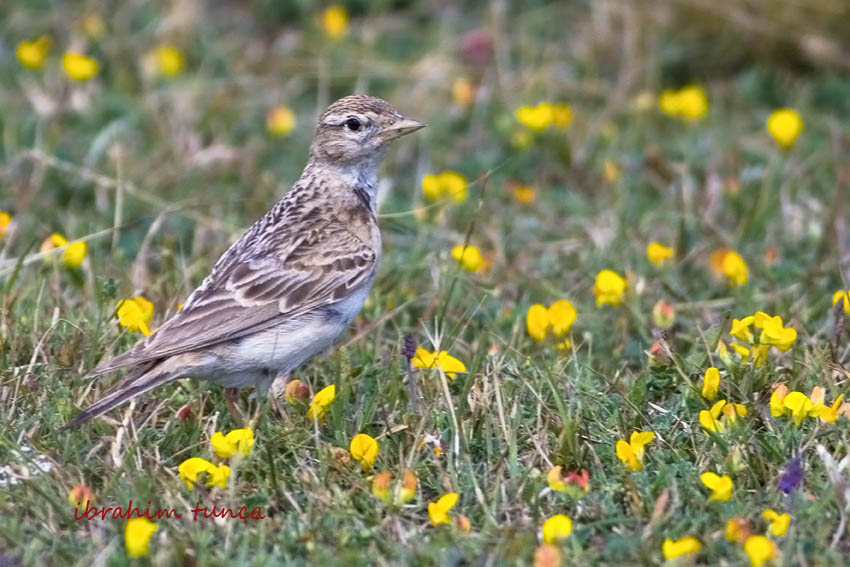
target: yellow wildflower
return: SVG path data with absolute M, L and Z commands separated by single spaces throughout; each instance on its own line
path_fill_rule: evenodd
M 714 404 L 710 410 L 701 410 L 699 414 L 699 420 L 702 427 L 712 432 L 719 433 L 723 432 L 725 429 L 725 424 L 719 421 L 720 415 L 726 404 L 726 400 L 720 400 Z
M 599 306 L 606 304 L 616 306 L 622 303 L 627 287 L 627 281 L 615 272 L 611 270 L 605 269 L 598 273 L 596 279 L 593 292 L 596 297 L 596 305 Z
M 788 386 L 781 384 L 772 391 L 770 402 L 771 415 L 774 417 L 782 417 L 787 411 L 787 410 L 784 404 L 784 399 L 788 392 Z
M 780 514 L 771 509 L 768 509 L 763 512 L 763 518 L 769 522 L 770 522 L 770 531 L 775 536 L 784 536 L 790 524 L 790 514 L 785 513 Z
M 752 535 L 747 538 L 744 545 L 744 549 L 751 562 L 751 567 L 764 567 L 766 562 L 773 560 L 777 554 L 776 550 L 772 542 L 762 535 Z
M 535 341 L 540 342 L 545 340 L 550 324 L 548 309 L 544 306 L 539 304 L 533 304 L 529 309 L 527 313 L 526 320 L 527 329 L 529 334 Z
M 193 457 L 182 462 L 178 467 L 178 472 L 181 479 L 183 479 L 188 489 L 192 490 L 200 474 L 205 473 L 208 475 L 207 486 L 219 486 L 223 489 L 226 488 L 226 482 L 230 475 L 230 467 L 223 465 L 217 466 L 203 458 Z
M 733 403 L 728 403 L 722 408 L 722 412 L 726 418 L 729 423 L 734 423 L 738 417 L 744 417 L 748 414 L 748 410 L 746 408 L 743 404 Z
M 471 104 L 475 101 L 476 93 L 476 87 L 470 80 L 464 77 L 457 77 L 453 83 L 452 88 L 452 96 L 455 103 L 461 106 L 466 106 Z
M 691 121 L 695 121 L 704 117 L 708 110 L 709 106 L 708 98 L 705 91 L 702 87 L 695 85 L 689 85 L 677 90 L 671 89 L 667 89 L 660 94 L 658 102 L 661 110 L 666 114 Z
M 324 388 L 315 394 L 312 401 L 309 406 L 307 414 L 308 419 L 313 420 L 321 420 L 327 412 L 328 408 L 335 398 L 335 385 L 332 384 Z
M 368 470 L 373 466 L 379 451 L 379 444 L 374 438 L 366 434 L 361 433 L 356 435 L 351 439 L 349 450 L 352 457 L 356 460 L 361 463 L 363 470 Z
M 783 403 L 784 407 L 789 411 L 793 418 L 795 425 L 799 427 L 805 417 L 818 417 L 820 413 L 820 408 L 817 408 L 813 402 L 802 392 L 793 391 L 784 396 Z
M 754 316 L 747 316 L 740 320 L 736 318 L 733 318 L 730 334 L 743 341 L 752 343 L 754 339 L 753 334 L 749 327 L 754 321 Z
M 556 337 L 561 337 L 567 334 L 572 325 L 575 321 L 577 317 L 577 311 L 571 302 L 565 299 L 561 299 L 552 304 L 548 309 L 548 318 L 552 326 L 552 331 Z
M 254 434 L 251 428 L 244 428 L 231 431 L 225 435 L 220 432 L 216 432 L 211 436 L 210 440 L 216 455 L 220 458 L 229 458 L 237 453 L 243 456 L 249 455 L 252 451 L 254 444 Z
M 534 188 L 530 186 L 523 186 L 522 185 L 514 187 L 513 192 L 515 199 L 519 202 L 523 204 L 529 204 L 533 203 L 536 197 L 536 192 Z
M 740 356 L 742 363 L 746 363 L 749 358 L 750 354 L 750 349 L 742 345 L 735 343 L 730 343 L 730 347 Z
M 642 470 L 642 461 L 646 445 L 654 439 L 654 432 L 641 432 L 633 431 L 628 442 L 621 440 L 618 441 L 615 448 L 617 457 L 626 465 L 628 469 L 638 471 Z
M 674 541 L 670 538 L 666 538 L 662 546 L 662 551 L 665 559 L 670 560 L 674 559 L 683 555 L 692 554 L 701 550 L 701 543 L 697 538 L 690 536 L 686 536 Z
M 741 256 L 736 251 L 727 251 L 723 257 L 722 262 L 722 272 L 729 280 L 733 286 L 740 286 L 746 284 L 748 277 L 748 269 L 747 265 Z
M 135 558 L 146 556 L 149 552 L 149 543 L 152 536 L 157 530 L 157 524 L 143 517 L 136 517 L 128 520 L 125 526 L 124 535 L 126 549 L 129 556 Z
M 725 537 L 728 541 L 733 542 L 745 541 L 749 534 L 750 533 L 749 522 L 746 518 L 736 517 L 732 517 L 727 523 L 725 527 Z
M 651 242 L 647 248 L 647 255 L 650 262 L 657 266 L 663 264 L 668 259 L 673 257 L 674 251 L 672 248 L 665 246 L 658 242 Z
M 80 267 L 87 253 L 88 245 L 86 241 L 78 241 L 69 243 L 67 239 L 62 235 L 58 233 L 54 233 L 44 241 L 40 248 L 40 252 L 44 253 L 56 248 L 65 247 L 62 257 L 62 261 L 65 266 L 72 268 L 76 268 Z
M 268 111 L 266 118 L 266 127 L 269 134 L 275 137 L 283 137 L 290 133 L 295 127 L 297 122 L 295 114 L 291 109 L 285 106 L 276 106 Z
M 552 105 L 548 103 L 542 102 L 535 106 L 523 106 L 516 109 L 515 116 L 518 121 L 534 131 L 541 132 L 553 123 L 554 117 L 554 110 Z
M 762 368 L 767 361 L 769 352 L 769 345 L 765 344 L 759 344 L 761 345 L 756 345 L 752 348 L 753 362 L 755 368 Z
M 831 406 L 825 406 L 820 408 L 819 416 L 821 420 L 830 423 L 836 422 L 840 413 L 840 408 L 844 398 L 843 394 L 837 397 Z
M 569 104 L 564 103 L 552 104 L 552 125 L 559 128 L 565 129 L 569 127 L 572 121 L 573 115 L 572 109 Z
M 850 315 L 850 290 L 846 291 L 842 290 L 838 290 L 833 294 L 832 303 L 834 307 L 840 300 L 842 303 L 843 310 L 846 315 Z M 0 236 L 2 236 L 2 228 L 0 228 Z M 0 219 L 0 226 L 2 226 L 2 219 Z
M 154 54 L 158 70 L 161 75 L 165 77 L 173 77 L 178 75 L 184 70 L 185 62 L 182 52 L 172 45 L 162 45 L 156 48 Z
M 767 123 L 767 130 L 776 143 L 784 150 L 790 150 L 803 129 L 803 120 L 799 114 L 793 109 L 789 108 L 782 108 L 773 111 L 769 117 Z
M 348 14 L 346 8 L 340 4 L 336 4 L 331 6 L 324 11 L 322 23 L 326 35 L 333 40 L 337 40 L 346 34 L 348 27 Z
M 52 42 L 50 37 L 44 35 L 35 40 L 29 40 L 21 41 L 16 48 L 16 54 L 18 59 L 22 66 L 32 70 L 38 70 L 42 68 L 47 55 L 49 52 Z
M 719 391 L 720 379 L 719 370 L 715 367 L 711 367 L 706 370 L 703 379 L 703 384 L 701 393 L 703 397 L 712 402 L 716 397 Z
M 548 544 L 554 544 L 564 539 L 569 536 L 573 528 L 571 519 L 563 514 L 557 514 L 547 519 L 542 526 L 543 538 L 544 542 Z
M 733 490 L 733 480 L 727 475 L 718 475 L 712 472 L 704 472 L 700 478 L 702 483 L 712 491 L 708 500 L 717 501 L 730 501 Z
M 426 369 L 440 367 L 446 374 L 448 378 L 454 379 L 457 372 L 465 372 L 466 368 L 463 362 L 458 359 L 451 356 L 445 350 L 434 353 L 430 352 L 420 346 L 416 351 L 415 357 L 411 360 L 413 367 Z
M 390 489 L 392 478 L 392 473 L 389 471 L 385 471 L 378 474 L 373 478 L 372 485 L 372 493 L 381 500 L 388 504 L 390 503 Z
M 461 202 L 465 200 L 467 196 L 467 180 L 462 174 L 452 171 L 446 171 L 436 175 L 430 174 L 423 177 L 422 186 L 423 192 L 426 198 L 433 201 L 448 197 L 457 202 Z
M 451 523 L 451 519 L 448 512 L 454 507 L 458 499 L 458 493 L 448 493 L 440 497 L 437 502 L 428 502 L 428 511 L 430 523 L 435 526 L 440 525 L 447 525 Z
M 451 252 L 451 257 L 458 261 L 465 270 L 472 272 L 477 272 L 483 267 L 485 262 L 479 248 L 472 246 L 455 246 Z
M 797 337 L 797 331 L 792 328 L 783 326 L 782 319 L 778 316 L 774 316 L 762 322 L 762 331 L 760 337 L 760 344 L 776 346 L 780 350 L 784 352 L 791 348 Z
M 620 176 L 620 168 L 614 161 L 610 159 L 606 159 L 603 164 L 603 176 L 606 182 L 610 184 L 614 184 L 619 180 Z
M 0 210 L 0 238 L 4 237 L 12 221 L 12 217 L 10 213 Z
M 294 379 L 286 383 L 284 392 L 284 396 L 287 402 L 292 405 L 297 405 L 305 401 L 309 396 L 309 388 L 298 379 Z
M 129 332 L 140 332 L 146 336 L 152 335 L 148 326 L 152 318 L 154 311 L 154 304 L 142 296 L 138 296 L 127 299 L 123 299 L 119 301 L 116 307 L 116 316 L 118 317 L 120 325 L 128 329 Z
M 98 62 L 94 59 L 75 52 L 66 52 L 62 58 L 62 66 L 67 75 L 73 80 L 82 82 L 87 81 L 94 77 L 98 72 L 99 66 Z

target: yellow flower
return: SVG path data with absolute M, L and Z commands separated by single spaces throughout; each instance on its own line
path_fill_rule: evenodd
M 410 470 L 405 470 L 403 474 L 402 482 L 399 493 L 398 502 L 401 504 L 407 503 L 414 498 L 416 493 L 418 482 L 416 475 Z
M 662 551 L 665 559 L 669 560 L 674 559 L 683 555 L 695 553 L 701 549 L 701 543 L 697 538 L 690 536 L 685 536 L 675 541 L 670 538 L 666 538 L 662 546 Z
M 710 401 L 714 400 L 718 393 L 720 382 L 719 370 L 715 367 L 709 367 L 706 371 L 703 378 L 702 395 L 705 398 Z
M 542 526 L 543 538 L 544 542 L 548 544 L 554 544 L 564 539 L 569 536 L 573 528 L 571 519 L 563 514 L 557 514 L 547 519 Z
M 94 59 L 75 52 L 66 52 L 62 58 L 62 66 L 68 76 L 73 80 L 82 82 L 87 81 L 94 77 L 98 72 L 99 66 L 98 62 Z
M 654 432 L 639 432 L 635 431 L 631 434 L 629 442 L 623 440 L 619 440 L 616 445 L 616 455 L 626 465 L 628 469 L 638 471 L 642 470 L 642 461 L 646 445 L 654 439 Z
M 606 182 L 610 184 L 614 184 L 619 180 L 620 176 L 620 169 L 614 161 L 610 159 L 606 159 L 603 164 L 603 176 Z
M 162 45 L 157 47 L 154 54 L 158 70 L 161 75 L 167 77 L 173 77 L 178 75 L 184 70 L 185 62 L 182 52 L 175 47 L 170 45 Z
M 44 253 L 56 248 L 65 247 L 62 257 L 62 261 L 65 266 L 72 268 L 76 268 L 80 267 L 87 253 L 88 244 L 84 241 L 80 241 L 69 243 L 67 239 L 62 235 L 58 233 L 54 233 L 44 241 L 40 248 L 40 252 Z
M 387 504 L 390 504 L 390 487 L 392 479 L 392 473 L 389 471 L 385 471 L 378 474 L 373 478 L 372 485 L 372 493 Z
M 4 237 L 12 221 L 12 216 L 8 212 L 0 210 L 0 238 Z
M 751 562 L 751 567 L 764 567 L 765 563 L 776 557 L 776 550 L 772 542 L 762 535 L 752 535 L 747 538 L 744 545 L 745 551 Z
M 719 433 L 723 432 L 725 429 L 725 424 L 718 420 L 726 404 L 726 400 L 720 400 L 714 404 L 710 410 L 701 410 L 699 414 L 699 420 L 702 427 L 712 432 Z
M 850 290 L 846 291 L 842 290 L 838 290 L 833 294 L 832 303 L 833 307 L 840 301 L 842 302 L 843 310 L 846 315 L 850 315 Z M 2 236 L 2 228 L 0 228 L 0 236 Z M 0 226 L 2 226 L 2 219 L 0 219 Z
M 457 202 L 461 202 L 465 200 L 467 196 L 467 180 L 462 174 L 452 171 L 446 171 L 436 175 L 431 174 L 424 176 L 422 183 L 423 192 L 426 198 L 433 201 L 448 197 Z
M 200 474 L 205 473 L 208 475 L 207 486 L 212 486 L 219 485 L 222 489 L 226 487 L 226 482 L 230 474 L 230 468 L 226 465 L 217 466 L 202 458 L 194 457 L 186 460 L 178 466 L 178 472 L 181 479 L 183 479 L 188 489 L 192 490 Z
M 738 417 L 744 417 L 748 414 L 748 410 L 746 408 L 743 404 L 733 403 L 729 403 L 724 406 L 722 410 L 723 413 L 729 423 L 735 423 Z
M 569 300 L 561 299 L 552 304 L 548 309 L 548 318 L 551 323 L 553 332 L 556 337 L 561 337 L 568 333 L 570 328 L 577 318 L 577 312 L 573 305 Z
M 741 256 L 736 251 L 727 251 L 723 256 L 721 268 L 723 273 L 730 281 L 733 286 L 739 286 L 743 285 L 747 282 L 748 274 L 748 270 L 747 265 Z
M 308 409 L 307 416 L 309 420 L 321 420 L 327 412 L 328 408 L 335 398 L 335 385 L 332 384 L 324 388 L 315 394 L 311 403 Z
M 529 204 L 533 203 L 536 197 L 536 192 L 534 188 L 530 186 L 516 186 L 513 190 L 514 198 L 519 202 L 523 204 Z
M 782 150 L 788 150 L 792 148 L 797 138 L 803 129 L 803 120 L 799 114 L 793 109 L 789 108 L 782 108 L 773 111 L 769 117 L 767 123 L 767 130 Z
M 534 131 L 541 132 L 554 122 L 554 110 L 552 105 L 548 103 L 542 102 L 535 106 L 523 106 L 518 108 L 515 112 L 515 116 L 518 121 Z
M 782 320 L 780 316 L 775 316 L 763 321 L 762 326 L 762 330 L 759 342 L 764 345 L 772 345 L 784 352 L 791 348 L 797 337 L 797 331 L 792 328 L 783 326 Z
M 661 93 L 658 101 L 660 109 L 666 114 L 691 121 L 695 121 L 704 117 L 708 110 L 709 106 L 708 98 L 706 93 L 702 87 L 695 85 L 688 85 L 678 90 L 668 89 Z
M 326 34 L 333 40 L 337 40 L 346 34 L 348 27 L 348 14 L 346 8 L 336 3 L 325 10 L 323 16 L 323 27 Z
M 412 362 L 413 367 L 426 369 L 440 367 L 446 374 L 448 378 L 454 379 L 457 372 L 465 372 L 466 368 L 463 362 L 453 357 L 443 350 L 436 353 L 432 353 L 421 347 L 418 347 Z
M 148 326 L 152 318 L 154 311 L 154 304 L 142 296 L 137 296 L 128 299 L 124 299 L 119 301 L 116 308 L 116 315 L 119 319 L 119 325 L 127 328 L 129 332 L 140 332 L 146 336 L 150 336 L 151 332 Z
M 787 410 L 784 404 L 784 399 L 788 393 L 788 386 L 781 384 L 772 391 L 770 402 L 770 409 L 772 417 L 780 417 L 786 414 Z
M 527 313 L 526 320 L 527 329 L 529 334 L 535 341 L 540 342 L 545 340 L 550 324 L 548 309 L 544 306 L 539 304 L 534 304 L 529 309 Z
M 252 451 L 254 444 L 254 434 L 251 428 L 244 428 L 231 431 L 225 435 L 220 432 L 216 432 L 211 436 L 210 440 L 214 450 L 219 458 L 229 458 L 237 453 L 243 456 L 249 455 Z
M 784 536 L 790 524 L 790 515 L 786 513 L 780 514 L 771 509 L 768 509 L 763 512 L 763 518 L 769 522 L 770 522 L 770 531 L 775 536 Z
M 52 42 L 49 36 L 44 35 L 35 40 L 29 41 L 22 41 L 17 45 L 16 52 L 17 57 L 22 66 L 32 70 L 38 70 L 42 68 L 47 55 L 49 52 Z
M 596 297 L 596 305 L 599 306 L 606 304 L 616 306 L 622 303 L 627 287 L 627 281 L 615 272 L 611 270 L 605 269 L 598 273 L 596 279 L 593 292 Z
M 735 343 L 730 343 L 730 347 L 741 357 L 741 362 L 746 363 L 749 358 L 750 354 L 750 349 L 742 345 Z
M 157 524 L 143 517 L 136 517 L 128 520 L 125 526 L 124 535 L 126 549 L 129 556 L 134 558 L 143 557 L 147 555 L 149 551 L 149 543 L 152 536 L 157 530 Z
M 749 327 L 754 321 L 754 316 L 748 316 L 740 320 L 736 318 L 733 319 L 730 334 L 743 341 L 751 343 L 753 342 L 753 334 Z
M 712 472 L 706 472 L 701 475 L 701 482 L 712 491 L 708 500 L 717 501 L 730 501 L 733 489 L 733 480 L 727 475 L 718 475 Z
M 458 261 L 465 270 L 472 272 L 476 272 L 480 270 L 484 264 L 484 260 L 479 248 L 472 246 L 456 246 L 452 249 L 451 256 Z
M 266 124 L 267 130 L 273 137 L 282 137 L 290 133 L 296 127 L 296 117 L 293 111 L 289 108 L 285 106 L 277 106 L 268 111 L 266 118 Z
M 372 437 L 366 434 L 361 433 L 354 436 L 351 440 L 349 450 L 352 457 L 356 460 L 361 463 L 363 469 L 368 470 L 373 466 L 379 451 L 379 446 L 377 441 Z
M 569 127 L 572 121 L 573 115 L 572 109 L 569 104 L 563 103 L 552 105 L 552 125 L 559 128 L 565 129 Z
M 650 262 L 655 265 L 661 265 L 668 259 L 673 257 L 674 251 L 672 248 L 663 245 L 658 242 L 651 242 L 647 248 L 647 255 Z
M 475 101 L 476 93 L 476 87 L 470 80 L 464 77 L 457 77 L 452 86 L 452 96 L 455 103 L 461 106 L 466 106 L 471 104 Z
M 284 395 L 287 402 L 292 405 L 298 405 L 309 397 L 309 388 L 297 379 L 293 379 L 286 384 L 284 392 Z
M 820 408 L 817 408 L 813 402 L 802 392 L 792 391 L 787 394 L 783 400 L 783 405 L 792 415 L 795 425 L 799 427 L 805 417 L 817 417 L 820 413 Z
M 833 423 L 837 421 L 840 412 L 840 408 L 844 398 L 843 394 L 837 397 L 832 405 L 833 406 L 825 406 L 820 408 L 819 418 L 822 420 L 829 423 Z
M 727 523 L 725 527 L 725 538 L 731 542 L 737 542 L 745 540 L 749 533 L 749 523 L 747 519 L 739 517 L 732 517 Z
M 446 525 L 452 523 L 448 512 L 457 504 L 458 497 L 458 493 L 448 493 L 440 497 L 437 502 L 428 502 L 428 511 L 430 523 L 435 526 L 444 524 Z

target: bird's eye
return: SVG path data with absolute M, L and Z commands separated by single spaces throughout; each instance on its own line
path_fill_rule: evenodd
M 355 132 L 359 131 L 361 127 L 361 122 L 357 118 L 351 117 L 345 121 L 345 126 L 350 130 Z

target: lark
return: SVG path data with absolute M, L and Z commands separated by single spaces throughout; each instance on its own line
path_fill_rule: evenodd
M 332 103 L 319 118 L 307 163 L 299 179 L 271 210 L 253 224 L 224 253 L 198 288 L 192 292 L 182 309 L 131 350 L 98 366 L 92 374 L 98 376 L 126 367 L 132 368 L 125 378 L 72 420 L 71 426 L 86 422 L 144 393 L 184 377 L 213 381 L 227 388 L 256 387 L 258 394 L 266 394 L 275 378 L 283 378 L 316 355 L 328 350 L 360 311 L 375 279 L 381 252 L 381 239 L 377 219 L 377 168 L 390 141 L 423 128 L 424 123 L 405 117 L 381 98 L 355 94 Z

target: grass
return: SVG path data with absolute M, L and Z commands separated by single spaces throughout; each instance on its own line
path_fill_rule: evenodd
M 847 223 L 850 88 L 839 55 L 785 65 L 753 47 L 745 65 L 728 56 L 735 30 L 724 29 L 711 43 L 670 23 L 682 17 L 708 35 L 719 16 L 713 9 L 695 23 L 690 10 L 659 1 L 642 15 L 619 3 L 545 5 L 432 9 L 428 3 L 350 4 L 353 29 L 337 43 L 323 37 L 314 12 L 300 5 L 130 4 L 116 10 L 99 38 L 85 38 L 82 9 L 16 2 L 0 10 L 0 209 L 13 212 L 15 226 L 0 242 L 0 462 L 7 477 L 0 491 L 0 564 L 126 564 L 122 520 L 75 521 L 66 495 L 75 485 L 89 486 L 97 506 L 140 502 L 183 511 L 202 505 L 262 507 L 263 520 L 161 519 L 144 564 L 235 564 L 526 565 L 532 563 L 544 519 L 561 512 L 574 520 L 574 532 L 558 546 L 564 565 L 661 565 L 663 539 L 692 535 L 702 542 L 696 565 L 747 565 L 742 546 L 724 539 L 725 522 L 736 515 L 750 519 L 753 533 L 765 534 L 764 508 L 791 514 L 788 535 L 775 538 L 781 565 L 841 565 L 849 552 L 842 485 L 834 486 L 815 447 L 821 445 L 838 460 L 848 455 L 847 417 L 834 424 L 771 417 L 769 398 L 779 382 L 807 394 L 819 384 L 829 403 L 847 390 L 848 324 L 830 303 L 834 290 L 850 288 L 850 246 Z M 385 254 L 377 283 L 361 315 L 333 353 L 306 365 L 294 375 L 315 390 L 335 383 L 337 396 L 319 427 L 305 417 L 305 408 L 240 398 L 237 405 L 252 419 L 257 445 L 235 468 L 227 489 L 185 488 L 176 467 L 190 456 L 213 458 L 209 435 L 238 427 L 218 386 L 187 380 L 160 390 L 79 429 L 63 430 L 69 419 L 118 377 L 92 381 L 86 375 L 103 358 L 124 351 L 140 338 L 115 324 L 116 301 L 140 293 L 155 303 L 154 328 L 176 309 L 241 229 L 266 210 L 297 177 L 306 157 L 314 116 L 326 103 L 357 88 L 382 96 L 430 127 L 397 144 L 384 162 L 381 212 Z M 787 354 L 772 348 L 767 365 L 723 363 L 715 352 L 719 339 L 729 344 L 729 322 L 759 310 L 780 315 L 799 335 Z M 529 338 L 524 320 L 529 306 L 568 298 L 579 310 L 567 352 Z M 721 398 L 747 405 L 749 414 L 723 433 L 708 435 L 697 416 L 712 405 L 700 395 L 702 375 L 711 364 L 722 369 Z M 518 148 L 515 108 L 544 100 L 570 102 L 575 118 L 567 131 L 551 128 Z M 421 406 L 411 403 L 402 343 L 407 334 L 427 350 L 445 349 L 468 366 L 453 381 L 437 370 L 412 370 Z M 655 93 L 689 81 L 704 85 L 712 104 L 705 118 L 690 124 L 658 112 Z M 373 472 L 410 470 L 419 478 L 417 496 L 405 506 L 386 508 L 370 491 Z M 33 254 L 52 231 L 90 242 L 86 261 L 73 270 Z M 791 152 L 780 152 L 763 127 L 776 106 L 794 106 L 806 127 Z M 424 201 L 421 178 L 452 169 L 470 179 L 464 203 Z M 101 62 L 100 75 L 89 84 L 74 84 L 62 74 L 58 57 L 74 43 Z M 145 66 L 145 53 L 161 42 L 176 44 L 186 55 L 186 72 L 172 79 L 159 78 Z M 736 289 L 709 268 L 712 251 L 735 248 L 749 264 L 749 281 Z M 546 474 L 553 465 L 590 472 L 590 492 L 577 499 L 547 489 Z M 630 282 L 623 305 L 596 307 L 592 287 L 601 269 L 614 269 Z M 16 43 L 47 32 L 54 47 L 42 71 L 25 71 L 14 57 Z M 468 516 L 472 530 L 429 526 L 427 504 L 449 491 L 460 495 L 452 514 Z M 641 471 L 627 471 L 613 447 L 635 430 L 654 431 Z M 352 437 L 363 431 L 379 440 L 375 471 L 365 474 L 346 452 Z M 450 256 L 451 247 L 467 242 L 480 248 L 493 267 L 481 273 L 464 272 Z M 698 477 L 707 470 L 731 475 L 735 488 L 730 502 L 711 502 Z M 265 113 L 279 103 L 296 111 L 298 126 L 278 139 L 265 132 Z M 840 38 L 839 21 L 813 1 L 804 21 L 825 39 Z M 797 453 L 807 470 L 801 487 L 787 496 L 777 489 L 778 479 Z M 486 63 L 476 62 L 468 30 L 486 25 L 497 46 Z M 648 263 L 645 246 L 653 239 L 675 247 L 677 256 L 662 268 Z M 652 308 L 662 298 L 675 307 L 675 324 L 664 332 L 653 324 Z M 464 76 L 481 88 L 469 106 L 452 100 L 452 84 Z M 770 12 L 749 14 L 763 31 L 800 22 L 786 9 L 774 21 Z M 537 197 L 526 205 L 514 199 L 513 184 L 532 185 Z M 620 175 L 605 177 L 605 162 L 616 164 Z M 427 442 L 439 438 L 441 456 Z

